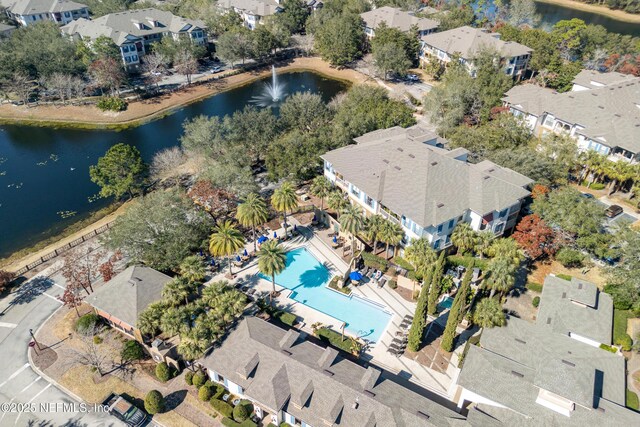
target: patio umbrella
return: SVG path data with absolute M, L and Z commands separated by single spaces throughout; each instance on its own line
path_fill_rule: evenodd
M 294 224 L 294 228 L 293 229 L 295 233 L 297 230 L 297 224 Z
M 240 262 L 241 260 L 240 256 L 238 255 L 237 254 L 236 261 Z
M 338 242 L 337 237 L 338 236 L 334 236 L 333 239 L 333 243 L 337 243 Z
M 258 238 L 257 242 L 260 244 L 264 243 L 265 241 L 269 240 L 268 237 L 264 236 L 262 236 Z
M 277 234 L 278 233 L 274 231 L 273 236 L 274 239 L 278 237 Z
M 363 276 L 362 275 L 359 271 L 352 271 L 349 276 L 350 279 L 354 281 L 359 281 L 361 280 Z
M 314 212 L 313 220 L 311 221 L 316 222 L 317 222 L 317 218 Z
M 243 254 L 246 258 L 248 256 L 248 252 L 246 248 L 245 247 Z
M 215 265 L 215 259 L 212 258 L 210 262 L 210 265 L 213 266 Z

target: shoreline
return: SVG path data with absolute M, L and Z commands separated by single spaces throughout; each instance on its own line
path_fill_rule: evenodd
M 588 4 L 572 0 L 534 0 L 537 2 L 557 5 L 571 9 L 583 11 L 601 15 L 619 21 L 629 23 L 640 23 L 640 14 L 633 14 L 620 10 L 609 9 L 605 6 L 600 5 Z
M 126 111 L 116 114 L 102 112 L 94 106 L 43 106 L 27 107 L 5 104 L 0 106 L 0 125 L 19 125 L 43 127 L 85 129 L 96 130 L 122 130 L 142 125 L 167 116 L 186 106 L 203 100 L 220 93 L 252 83 L 269 75 L 271 68 L 265 67 L 257 71 L 249 71 L 218 79 L 211 77 L 200 81 L 206 82 L 196 86 L 188 86 L 176 92 L 148 100 L 131 102 Z M 363 83 L 368 80 L 359 73 L 350 69 L 335 69 L 317 57 L 298 57 L 281 66 L 276 65 L 276 69 L 281 73 L 302 72 L 313 72 L 325 77 L 351 83 Z M 82 116 L 85 120 L 77 120 Z

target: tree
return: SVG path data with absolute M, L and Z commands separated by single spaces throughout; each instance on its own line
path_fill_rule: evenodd
M 405 234 L 402 226 L 398 223 L 390 220 L 386 220 L 382 227 L 380 240 L 386 244 L 385 250 L 385 254 L 388 260 L 389 257 L 388 250 L 390 245 L 394 245 L 393 256 L 395 256 L 397 249 L 398 245 L 403 241 Z
M 160 150 L 153 157 L 150 167 L 150 174 L 153 181 L 157 181 L 178 176 L 180 173 L 180 167 L 185 163 L 186 159 L 184 153 L 180 147 L 171 147 Z
M 203 357 L 205 353 L 209 346 L 209 342 L 208 341 L 185 336 L 181 338 L 177 348 L 178 353 L 186 360 L 192 361 L 199 358 Z
M 484 298 L 477 303 L 473 316 L 473 322 L 483 328 L 491 328 L 497 326 L 504 326 L 506 323 L 505 315 L 499 302 L 492 298 Z
M 475 233 L 476 235 L 474 250 L 474 252 L 482 258 L 486 255 L 489 250 L 495 239 L 495 235 L 492 230 L 488 229 L 483 231 Z
M 515 274 L 517 267 L 510 258 L 494 257 L 488 264 L 487 269 L 485 272 L 485 278 L 484 282 L 485 286 L 491 289 L 490 298 L 493 298 L 496 291 L 500 291 L 503 294 L 511 290 L 515 283 Z
M 253 412 L 253 406 L 250 400 L 242 400 L 239 404 L 234 407 L 233 413 L 233 417 L 235 421 L 241 423 L 247 419 Z
M 293 185 L 289 182 L 285 181 L 279 188 L 275 190 L 271 198 L 271 204 L 276 210 L 283 213 L 285 234 L 287 234 L 287 229 L 288 225 L 287 220 L 287 211 L 292 211 L 298 207 L 298 202 Z
M 93 291 L 92 284 L 96 281 L 100 274 L 99 265 L 100 267 L 100 261 L 104 256 L 104 251 L 96 250 L 91 246 L 81 246 L 77 248 L 66 252 L 63 256 L 62 274 L 67 283 L 67 288 L 73 291 L 79 289 L 83 289 L 88 296 Z
M 457 326 L 462 315 L 470 287 L 473 274 L 473 262 L 466 271 L 455 297 L 449 312 L 441 344 L 441 348 L 449 353 L 453 350 L 456 331 Z
M 160 392 L 156 390 L 150 390 L 146 395 L 144 401 L 144 405 L 145 409 L 149 414 L 154 415 L 158 413 L 163 413 L 165 406 L 164 398 Z
M 188 300 L 192 293 L 193 286 L 184 278 L 176 278 L 165 284 L 162 290 L 162 301 L 170 306 L 177 307 L 184 301 L 184 304 L 188 304 Z
M 8 287 L 15 277 L 15 274 L 11 272 L 4 270 L 0 270 L 0 292 L 1 294 L 4 290 L 4 289 Z
M 355 257 L 356 248 L 355 245 L 355 239 L 358 233 L 364 229 L 365 219 L 360 208 L 352 204 L 348 204 L 343 210 L 340 216 L 340 227 L 351 235 L 351 240 L 352 258 Z
M 332 117 L 332 113 L 327 106 L 320 95 L 306 92 L 297 92 L 287 98 L 280 107 L 279 122 L 280 127 L 287 130 L 297 130 L 304 133 L 315 132 L 330 123 Z
M 167 306 L 162 302 L 153 302 L 146 309 L 141 312 L 137 320 L 137 328 L 144 334 L 149 335 L 153 338 L 161 331 L 161 319 Z
M 533 28 L 537 27 L 542 17 L 536 12 L 536 6 L 533 0 L 511 0 L 508 6 L 507 17 L 507 22 L 511 25 L 517 27 L 525 27 Z
M 414 267 L 416 272 L 420 274 L 421 277 L 426 277 L 427 271 L 431 269 L 437 260 L 437 254 L 426 237 L 420 237 L 422 238 L 412 240 L 411 245 L 406 248 L 404 254 L 406 258 Z M 429 287 L 430 283 L 423 282 L 423 286 Z M 415 293 L 415 279 L 414 282 L 414 287 L 412 295 Z
M 282 23 L 291 34 L 296 33 L 301 33 L 304 29 L 305 23 L 309 15 L 309 9 L 306 4 L 306 3 L 300 0 L 283 0 L 280 4 L 284 10 L 275 16 L 278 21 Z
M 433 272 L 431 280 L 431 284 L 429 292 L 427 312 L 428 314 L 432 315 L 436 314 L 437 308 L 437 302 L 441 292 L 441 288 L 444 271 L 445 263 L 446 265 L 445 255 L 445 251 L 441 251 L 439 258 L 433 269 Z
M 73 360 L 79 364 L 91 368 L 97 372 L 101 377 L 104 376 L 109 357 L 106 351 L 102 349 L 94 338 L 97 336 L 98 331 L 96 327 L 93 327 L 78 331 L 79 344 L 69 348 L 69 351 Z
M 429 296 L 429 287 L 431 280 L 432 269 L 428 269 L 425 273 L 425 279 L 418 298 L 416 309 L 412 323 L 409 331 L 407 348 L 411 351 L 415 352 L 419 350 L 421 345 L 426 321 Z
M 284 251 L 277 240 L 269 240 L 262 245 L 258 253 L 258 267 L 260 272 L 271 277 L 272 281 L 272 295 L 276 295 L 275 280 L 275 276 L 285 270 L 286 264 L 286 255 Z
M 85 85 L 84 81 L 80 78 L 76 76 L 56 72 L 48 76 L 41 78 L 40 82 L 48 91 L 54 94 L 65 104 L 67 100 L 82 93 L 84 89 Z
M 200 207 L 211 216 L 214 220 L 226 218 L 235 210 L 237 205 L 235 195 L 223 189 L 215 187 L 211 181 L 200 179 L 188 190 L 187 194 L 193 201 L 196 205 Z
M 438 13 L 433 16 L 433 19 L 439 20 L 440 24 L 438 28 L 439 31 L 445 31 L 467 25 L 471 25 L 475 20 L 474 9 L 470 6 L 457 7 L 457 5 L 453 5 L 449 7 L 445 7 Z
M 334 211 L 335 211 L 339 219 L 340 213 L 349 203 L 344 194 L 339 189 L 333 189 L 327 197 L 328 201 L 328 207 Z
M 124 342 L 120 355 L 123 361 L 129 362 L 141 360 L 145 358 L 145 352 L 142 346 L 138 341 L 130 339 Z
M 180 50 L 176 55 L 174 62 L 175 68 L 177 72 L 184 75 L 187 81 L 187 84 L 191 84 L 191 76 L 198 72 L 198 63 L 194 55 L 190 51 L 186 50 Z M 169 39 L 167 36 L 165 39 Z
M 124 194 L 128 194 L 130 199 L 133 198 L 134 192 L 138 192 L 142 190 L 143 185 L 147 170 L 147 167 L 143 161 L 137 148 L 123 143 L 119 143 L 111 147 L 104 156 L 99 158 L 97 165 L 90 166 L 90 176 L 92 181 L 101 187 L 100 195 L 104 197 L 113 196 L 120 199 Z
M 476 247 L 477 239 L 477 234 L 471 227 L 468 223 L 461 222 L 456 225 L 451 236 L 451 242 L 456 246 L 458 254 L 463 254 L 471 251 Z
M 374 45 L 373 52 L 374 65 L 382 75 L 384 80 L 387 80 L 388 73 L 392 72 L 402 76 L 406 74 L 411 65 L 411 61 L 406 56 L 404 51 L 400 50 L 396 44 L 392 43 L 388 43 L 383 45 Z
M 315 38 L 315 50 L 320 53 L 323 59 L 329 62 L 331 65 L 341 67 L 361 56 L 364 39 L 364 33 L 362 30 L 362 20 L 358 15 L 352 14 L 346 14 L 334 17 L 326 21 L 312 32 Z
M 236 27 L 219 36 L 217 46 L 218 55 L 222 58 L 229 61 L 233 68 L 234 62 L 241 60 L 243 64 L 246 59 L 250 56 L 251 49 L 252 47 L 250 31 L 244 27 Z
M 192 255 L 185 258 L 181 263 L 179 269 L 180 275 L 190 283 L 193 284 L 201 283 L 205 279 L 206 275 L 206 270 L 204 265 L 203 260 L 200 256 L 196 255 Z
M 313 179 L 310 188 L 310 193 L 316 197 L 320 198 L 321 202 L 321 210 L 324 211 L 324 203 L 325 199 L 329 196 L 333 188 L 332 183 L 323 175 L 319 175 Z
M 232 267 L 231 256 L 238 251 L 244 246 L 245 239 L 241 232 L 235 227 L 231 221 L 227 220 L 226 221 L 218 223 L 210 237 L 209 248 L 210 253 L 214 256 L 222 256 L 227 257 L 229 265 L 229 274 L 232 278 Z
M 158 52 L 154 52 L 149 54 L 145 55 L 144 60 L 142 67 L 143 71 L 146 75 L 146 77 L 151 83 L 156 85 L 156 88 L 159 88 L 159 82 L 162 81 L 163 76 L 166 72 L 168 65 L 170 61 L 166 56 Z
M 515 265 L 519 265 L 525 257 L 517 243 L 513 238 L 498 238 L 493 240 L 492 245 L 488 248 L 487 253 L 490 257 L 510 259 Z
M 375 58 L 375 53 L 382 47 L 386 45 L 393 45 L 398 53 L 398 58 L 399 62 L 408 62 L 410 66 L 416 62 L 420 51 L 420 46 L 418 29 L 415 25 L 407 32 L 402 31 L 394 27 L 389 27 L 385 21 L 381 21 L 375 30 L 375 36 L 371 41 L 371 47 Z
M 111 38 L 107 36 L 101 35 L 96 38 L 91 44 L 91 48 L 95 54 L 99 58 L 112 58 L 118 61 L 121 61 L 121 55 L 119 47 L 115 43 Z
M 276 48 L 277 42 L 272 33 L 263 25 L 258 25 L 254 30 L 250 32 L 249 37 L 250 44 L 249 55 L 252 58 L 258 60 L 262 60 L 270 54 L 272 50 Z
M 364 232 L 365 235 L 368 240 L 372 241 L 372 250 L 375 255 L 377 250 L 378 243 L 383 235 L 383 228 L 385 223 L 385 219 L 380 215 L 375 215 L 367 217 L 365 221 Z
M 88 70 L 89 74 L 94 82 L 95 86 L 101 89 L 106 88 L 113 94 L 119 92 L 119 88 L 126 82 L 127 78 L 122 65 L 121 61 L 112 57 L 103 57 L 91 63 Z
M 512 237 L 524 251 L 529 258 L 535 260 L 541 257 L 553 255 L 557 249 L 557 239 L 552 229 L 536 214 L 532 214 L 524 217 L 518 224 Z
M 57 297 L 62 304 L 70 309 L 75 309 L 77 316 L 80 317 L 80 314 L 77 307 L 81 305 L 84 298 L 79 294 L 79 288 L 73 286 L 68 282 L 62 295 Z
M 238 205 L 236 214 L 236 218 L 241 225 L 245 227 L 251 227 L 253 236 L 254 246 L 254 252 L 257 252 L 257 244 L 256 227 L 264 223 L 268 220 L 268 209 L 264 200 L 256 193 L 250 193 L 243 202 Z
M 5 86 L 7 92 L 15 94 L 23 103 L 26 107 L 29 103 L 29 101 L 35 89 L 35 85 L 33 81 L 29 76 L 29 75 L 23 72 L 15 72 L 12 76 L 3 86 Z
M 620 247 L 620 260 L 616 265 L 607 267 L 605 270 L 607 281 L 606 292 L 611 295 L 617 308 L 623 299 L 627 309 L 633 306 L 635 312 L 640 312 L 640 308 L 639 304 L 640 298 L 640 260 L 637 254 L 640 253 L 640 233 L 631 227 L 625 226 L 617 232 L 616 239 L 619 243 Z
M 111 249 L 121 249 L 129 258 L 131 262 L 142 262 L 154 268 L 161 270 L 176 270 L 182 261 L 194 251 L 200 248 L 209 231 L 210 223 L 205 214 L 194 208 L 193 203 L 177 190 L 170 190 L 151 193 L 130 206 L 123 214 L 117 218 L 114 225 L 104 237 L 105 244 Z

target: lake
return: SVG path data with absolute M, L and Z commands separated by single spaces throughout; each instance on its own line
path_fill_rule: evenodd
M 185 107 L 166 117 L 135 128 L 121 131 L 58 129 L 23 126 L 0 126 L 0 258 L 57 234 L 73 223 L 108 205 L 111 201 L 106 199 L 91 201 L 100 189 L 89 179 L 89 166 L 94 164 L 114 144 L 122 142 L 138 147 L 145 161 L 149 162 L 157 151 L 179 144 L 183 121 L 201 114 L 223 116 L 244 108 L 270 77 L 250 84 L 218 94 L 197 103 Z M 346 84 L 309 72 L 279 74 L 280 81 L 286 83 L 286 92 L 308 91 L 319 94 L 327 101 L 346 88 Z M 77 212 L 72 217 L 63 218 L 66 212 Z
M 611 32 L 636 36 L 640 36 L 640 24 L 621 21 L 600 14 L 578 10 L 548 3 L 536 2 L 536 10 L 542 17 L 540 27 L 547 29 L 553 26 L 557 22 L 561 20 L 569 20 L 573 18 L 577 18 L 583 20 L 588 24 L 601 25 Z

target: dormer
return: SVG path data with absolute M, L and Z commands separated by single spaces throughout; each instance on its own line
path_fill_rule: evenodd
M 280 349 L 283 351 L 289 352 L 289 350 L 293 345 L 299 337 L 299 333 L 293 330 L 289 330 L 282 338 L 279 343 Z
M 155 19 L 151 17 L 144 17 L 151 28 L 155 28 L 160 26 L 160 22 Z
M 248 379 L 258 366 L 259 362 L 259 356 L 257 352 L 244 364 L 239 366 L 237 370 L 237 374 L 244 379 Z
M 295 394 L 292 393 L 291 398 L 291 402 L 296 409 L 300 409 L 304 406 L 306 406 L 314 391 L 314 386 L 312 381 L 310 380 L 305 387 Z
M 140 30 L 145 30 L 149 28 L 142 22 L 134 19 L 132 22 L 135 26 L 136 28 Z
M 325 369 L 329 368 L 331 366 L 338 355 L 338 351 L 332 348 L 329 347 L 325 348 L 325 349 L 318 362 L 319 367 Z
M 363 376 L 360 381 L 361 386 L 363 391 L 373 394 L 372 392 L 379 378 L 381 373 L 379 370 L 369 366 L 365 372 Z

